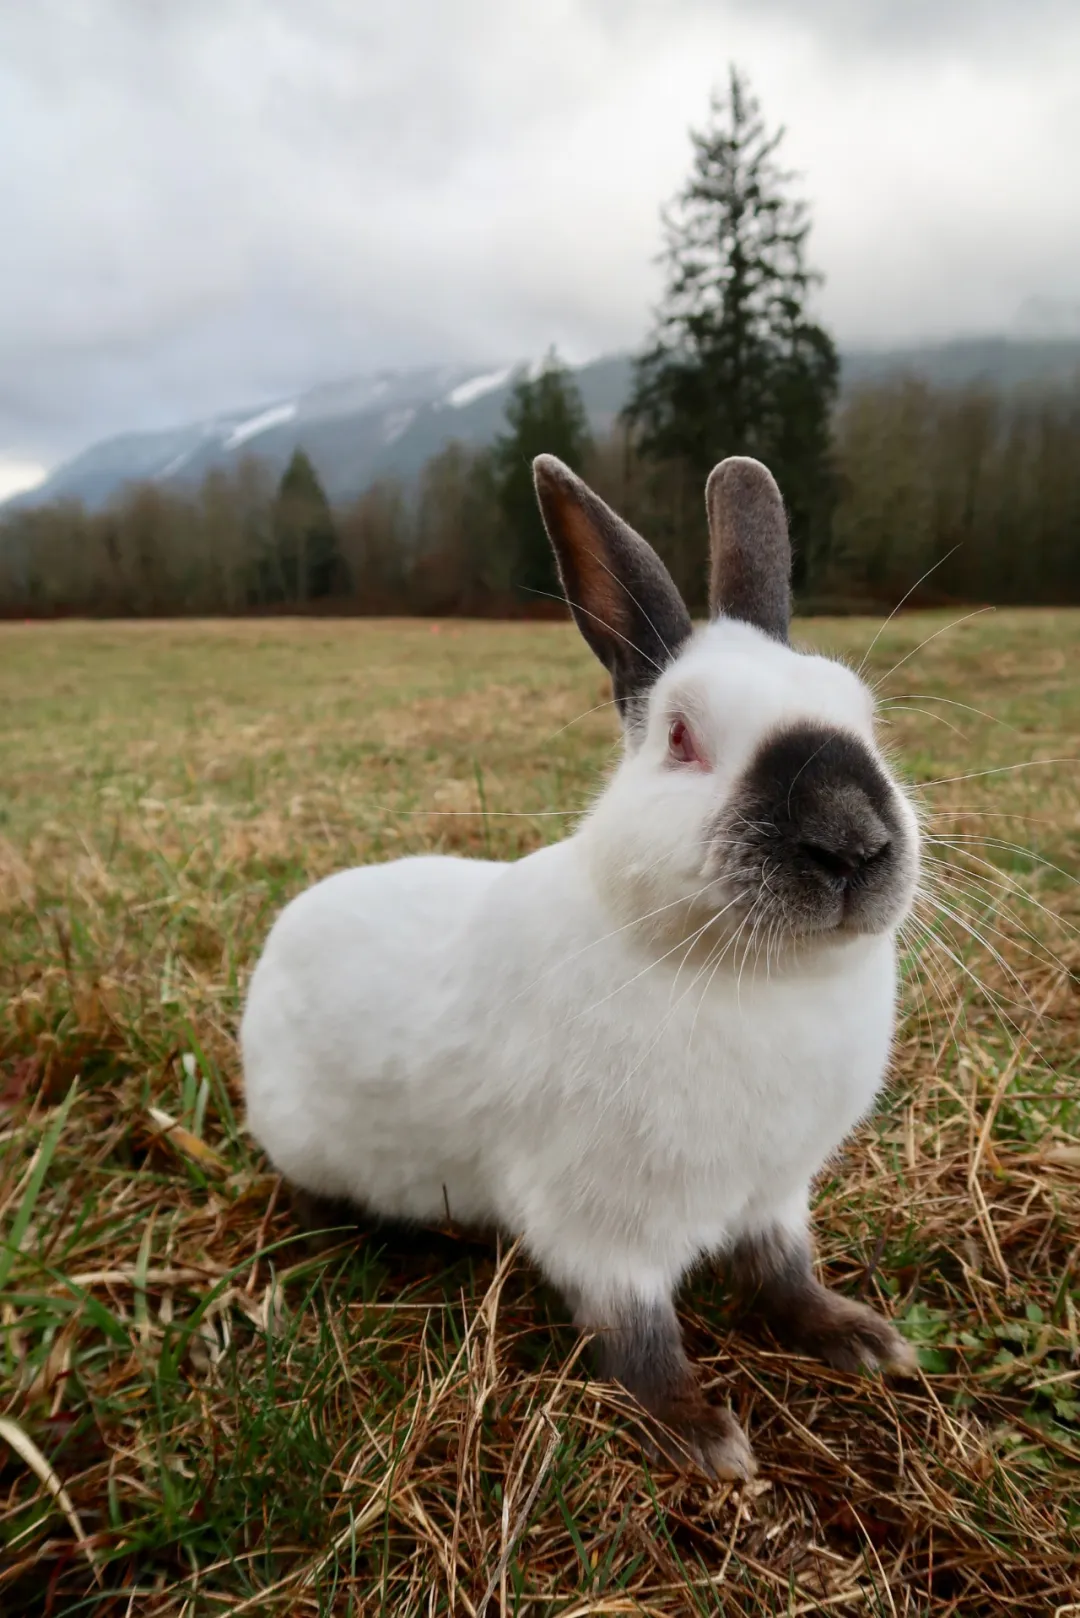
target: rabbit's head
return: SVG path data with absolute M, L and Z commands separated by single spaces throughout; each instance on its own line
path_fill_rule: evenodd
M 778 953 L 798 941 L 837 942 L 896 929 L 911 906 L 918 876 L 917 819 L 875 742 L 873 694 L 847 665 L 790 647 L 790 550 L 782 498 L 770 474 L 758 461 L 733 457 L 715 468 L 705 489 L 710 539 L 710 622 L 698 631 L 657 553 L 556 458 L 541 455 L 534 464 L 537 493 L 570 607 L 583 636 L 609 671 L 624 730 L 625 754 L 583 829 L 594 869 L 610 903 L 627 919 L 647 917 L 657 936 L 686 934 L 687 913 L 730 934 L 756 938 Z

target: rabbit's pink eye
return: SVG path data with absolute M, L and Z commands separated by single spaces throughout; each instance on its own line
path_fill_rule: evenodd
M 676 719 L 671 724 L 668 737 L 669 751 L 671 758 L 681 763 L 700 763 L 701 759 L 695 745 L 693 736 L 686 722 L 682 719 Z

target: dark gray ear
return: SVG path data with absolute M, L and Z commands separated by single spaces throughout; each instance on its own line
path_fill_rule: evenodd
M 747 457 L 730 457 L 716 466 L 707 480 L 706 497 L 710 537 L 710 616 L 729 616 L 750 623 L 785 643 L 788 638 L 791 609 L 790 583 L 791 552 L 782 497 L 772 475 L 762 463 Z
M 632 729 L 640 721 L 649 688 L 692 633 L 691 619 L 670 575 L 653 549 L 557 458 L 543 454 L 533 461 L 534 478 L 540 509 L 556 558 L 566 598 L 583 637 L 611 674 L 615 699 L 625 725 Z

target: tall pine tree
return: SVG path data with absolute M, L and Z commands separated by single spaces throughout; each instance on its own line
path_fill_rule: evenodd
M 717 460 L 738 453 L 753 455 L 769 464 L 785 495 L 795 549 L 795 584 L 798 589 L 823 565 L 827 552 L 834 495 L 830 461 L 830 420 L 838 384 L 838 360 L 831 336 L 808 313 L 808 299 L 820 276 L 806 265 L 805 250 L 810 227 L 807 204 L 788 195 L 792 177 L 775 162 L 784 131 L 770 133 L 745 79 L 733 66 L 726 98 L 713 97 L 709 126 L 691 135 L 695 155 L 690 179 L 664 216 L 666 287 L 652 343 L 636 366 L 634 391 L 626 413 L 644 456 L 682 465 L 699 486 Z
M 517 591 L 529 597 L 562 596 L 549 540 L 539 512 L 533 486 L 532 461 L 541 452 L 556 455 L 575 471 L 580 471 L 591 446 L 587 418 L 579 388 L 551 349 L 535 379 L 523 373 L 516 381 L 505 411 L 509 431 L 496 440 L 490 456 L 495 493 L 513 557 L 510 580 Z

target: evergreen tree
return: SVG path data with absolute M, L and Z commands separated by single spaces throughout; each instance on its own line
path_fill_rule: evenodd
M 575 471 L 580 471 L 590 448 L 588 422 L 581 394 L 571 375 L 550 349 L 538 376 L 531 380 L 526 373 L 518 377 L 505 410 L 509 431 L 495 441 L 490 462 L 496 499 L 506 528 L 512 558 L 511 579 L 516 591 L 532 596 L 562 595 L 552 553 L 536 500 L 532 480 L 532 460 L 542 452 L 556 455 Z
M 269 592 L 286 601 L 301 604 L 330 595 L 339 581 L 340 560 L 334 523 L 327 498 L 310 459 L 303 450 L 297 448 L 282 476 L 274 504 L 272 525 L 273 543 L 273 572 L 277 589 Z
M 693 174 L 665 217 L 667 283 L 652 345 L 638 362 L 627 416 L 646 458 L 681 463 L 699 486 L 717 460 L 736 453 L 751 454 L 768 463 L 786 496 L 796 553 L 796 586 L 824 563 L 833 499 L 829 456 L 831 412 L 837 392 L 838 362 L 833 340 L 808 314 L 808 297 L 820 277 L 806 265 L 804 254 L 810 227 L 807 206 L 788 194 L 792 177 L 775 163 L 784 130 L 770 133 L 744 77 L 732 67 L 726 100 L 713 97 L 709 127 L 693 134 Z

